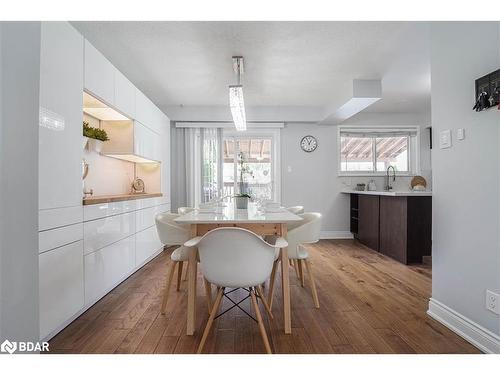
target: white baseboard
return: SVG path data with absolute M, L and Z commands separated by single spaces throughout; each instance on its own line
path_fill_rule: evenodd
M 474 322 L 452 309 L 438 301 L 430 297 L 429 304 L 429 308 L 427 314 L 459 335 L 485 353 L 500 354 L 500 336 L 499 336 Z
M 351 239 L 353 238 L 353 234 L 351 232 L 347 231 L 321 231 L 320 234 L 320 239 Z

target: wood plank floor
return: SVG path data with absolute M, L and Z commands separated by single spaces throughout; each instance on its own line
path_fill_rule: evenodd
M 323 240 L 309 247 L 316 279 L 321 309 L 314 308 L 308 284 L 302 288 L 291 268 L 292 335 L 283 334 L 280 285 L 276 285 L 273 309 L 275 319 L 271 321 L 266 318 L 266 326 L 274 353 L 478 353 L 477 349 L 452 332 L 426 315 L 428 300 L 431 290 L 431 269 L 425 266 L 406 266 L 366 248 L 354 240 Z M 208 315 L 201 278 L 198 284 L 198 330 L 194 336 L 186 336 L 186 282 L 184 281 L 179 292 L 172 288 L 166 316 L 159 314 L 162 294 L 171 249 L 165 251 L 113 290 L 50 341 L 51 353 L 195 353 Z M 205 353 L 263 353 L 264 349 L 256 324 L 238 309 L 234 309 L 215 321 L 205 348 Z M 248 299 L 242 304 L 249 312 L 250 304 Z M 244 298 L 244 292 L 237 291 L 234 296 Z M 229 307 L 227 300 L 222 308 Z

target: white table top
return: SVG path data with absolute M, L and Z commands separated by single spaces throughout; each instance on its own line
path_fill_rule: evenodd
M 294 214 L 283 208 L 280 209 L 279 212 L 262 212 L 257 210 L 257 205 L 249 201 L 248 209 L 235 209 L 233 204 L 229 203 L 223 210 L 223 213 L 210 213 L 200 212 L 197 210 L 190 212 L 175 219 L 175 222 L 187 224 L 203 224 L 226 223 L 282 223 L 293 222 L 303 220 L 300 216 Z
M 411 190 L 405 191 L 365 191 L 347 190 L 347 189 L 342 191 L 342 193 L 351 194 L 373 195 L 386 196 L 432 196 L 432 191 L 409 191 Z

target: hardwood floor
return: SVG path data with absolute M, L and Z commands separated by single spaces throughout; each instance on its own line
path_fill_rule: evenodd
M 309 246 L 315 274 L 321 308 L 315 310 L 307 281 L 304 289 L 291 268 L 292 335 L 285 335 L 283 331 L 280 284 L 276 285 L 273 307 L 274 320 L 269 321 L 260 303 L 273 353 L 479 353 L 477 349 L 449 330 L 425 315 L 431 290 L 431 272 L 429 266 L 406 266 L 373 251 L 353 240 L 322 240 L 317 244 Z M 179 293 L 172 288 L 165 317 L 159 313 L 171 248 L 165 251 L 117 287 L 50 341 L 50 353 L 195 353 L 208 317 L 203 281 L 198 281 L 197 330 L 195 336 L 186 336 L 186 282 L 182 283 Z M 215 321 L 205 346 L 204 353 L 264 353 L 265 349 L 260 337 L 258 325 L 236 308 Z M 249 311 L 250 299 L 241 304 Z M 237 291 L 234 295 L 243 298 L 244 292 Z M 229 307 L 229 302 L 225 300 L 222 309 Z

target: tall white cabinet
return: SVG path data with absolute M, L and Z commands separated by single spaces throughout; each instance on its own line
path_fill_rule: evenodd
M 49 339 L 122 281 L 163 250 L 154 223 L 156 213 L 170 211 L 170 126 L 168 117 L 164 114 L 93 46 L 67 22 L 42 22 L 41 43 L 39 156 L 39 261 L 40 339 Z M 133 152 L 153 160 L 161 161 L 161 197 L 82 206 L 82 123 L 83 119 L 82 102 L 84 90 L 98 98 L 133 120 Z
M 43 22 L 41 28 L 40 104 L 39 143 L 39 284 L 40 314 L 40 338 L 45 337 L 84 307 L 83 255 L 83 224 L 81 164 L 83 151 L 81 145 L 82 120 L 83 62 L 83 37 L 66 22 Z

